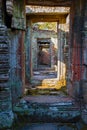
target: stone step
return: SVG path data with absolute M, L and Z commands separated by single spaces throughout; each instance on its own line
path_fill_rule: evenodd
M 53 71 L 50 70 L 49 72 L 49 70 L 47 71 L 48 70 L 44 71 L 46 70 L 42 71 L 35 71 L 34 70 L 33 75 L 39 75 L 48 74 L 53 75 L 57 72 Z
M 55 71 L 55 67 L 52 68 L 50 67 L 39 66 L 37 70 L 35 71 L 44 71 L 42 70 L 47 71 Z
M 47 88 L 51 87 L 55 87 L 53 88 L 57 87 L 58 83 L 58 80 L 56 79 L 44 79 L 42 82 L 42 86 L 49 87 Z
M 55 79 L 43 79 L 45 80 L 37 79 L 32 79 L 31 81 L 31 85 L 32 87 L 39 86 L 41 87 L 42 85 L 42 88 L 54 88 L 59 89 L 63 86 L 66 86 L 66 82 L 67 81 L 63 80 L 58 81 L 58 79 L 53 78 Z
M 53 95 L 66 96 L 67 95 L 66 88 L 65 86 L 65 88 L 61 88 L 60 90 L 53 88 L 43 88 L 42 86 L 38 86 L 34 88 L 26 88 L 26 90 L 25 94 L 28 95 Z
M 18 119 L 22 120 L 23 119 L 24 119 L 29 122 L 47 122 L 45 123 L 50 122 L 73 122 L 77 121 L 80 117 L 80 110 L 77 104 L 75 104 L 74 100 L 73 100 L 69 98 L 60 98 L 57 96 L 29 96 L 24 98 L 15 106 L 14 111 L 17 115 Z

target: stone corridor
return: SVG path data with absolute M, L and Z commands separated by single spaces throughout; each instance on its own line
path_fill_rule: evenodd
M 40 123 L 38 122 L 47 123 L 74 123 L 77 125 L 81 119 L 87 126 L 87 0 L 43 0 L 20 0 L 22 1 L 14 0 L 0 0 L 0 130 L 8 129 L 12 130 L 12 126 L 20 122 L 22 125 L 24 121 L 28 123 Z M 41 24 L 45 22 L 49 23 L 54 22 L 56 23 L 56 30 L 47 30 L 47 28 L 43 29 L 36 26 L 38 22 Z M 76 126 L 80 130 L 85 130 L 86 128 Z M 44 49 L 44 54 L 42 59 L 42 52 Z M 37 130 L 38 126 L 34 129 Z M 54 129 L 52 126 L 52 130 Z M 55 129 L 57 128 L 55 125 Z
M 32 123 L 62 123 L 60 122 L 67 123 L 74 122 L 74 123 L 79 121 L 80 120 L 81 112 L 82 107 L 85 108 L 82 106 L 80 106 L 80 101 L 76 102 L 74 98 L 71 98 L 68 94 L 65 86 L 58 84 L 57 73 L 55 70 L 48 68 L 43 69 L 39 68 L 41 69 L 37 71 L 33 71 L 33 76 L 31 82 L 31 83 L 26 86 L 25 96 L 16 104 L 13 111 L 18 115 L 18 118 L 22 124 L 23 122 Z M 63 86 L 62 88 L 60 87 Z

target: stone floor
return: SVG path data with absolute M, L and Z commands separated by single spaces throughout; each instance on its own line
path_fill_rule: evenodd
M 38 69 L 40 70 L 34 70 L 33 72 L 33 76 L 32 74 L 31 80 L 29 85 L 26 85 L 26 86 L 28 89 L 30 85 L 32 89 L 32 86 L 34 88 L 38 88 L 36 87 L 43 88 L 61 88 L 61 86 L 65 86 L 66 82 L 64 79 L 62 79 L 59 81 L 58 82 L 57 75 L 57 70 L 53 69 L 47 69 L 45 68 L 44 70 Z
M 70 97 L 65 96 L 65 97 L 61 95 L 61 96 L 45 95 L 38 95 L 36 96 L 25 96 L 23 99 L 29 102 L 36 103 L 48 103 L 49 104 L 54 103 L 62 105 L 71 105 L 76 102 L 73 101 L 75 100 Z
M 87 125 L 83 124 L 80 120 L 80 122 L 74 123 L 64 123 L 66 124 L 62 123 L 57 124 L 59 123 L 39 123 L 29 124 L 25 124 L 16 128 L 13 128 L 13 130 L 87 130 Z
M 55 86 L 55 84 L 58 85 L 57 82 L 57 77 L 56 79 L 57 74 L 55 71 L 51 70 L 47 69 L 49 70 L 42 70 L 34 71 L 33 74 L 34 74 L 32 78 L 31 85 L 26 87 L 26 92 L 24 97 L 18 102 L 14 108 L 15 115 L 16 113 L 18 118 L 21 122 L 23 122 L 40 123 L 53 123 L 60 122 L 58 123 L 65 122 L 75 122 L 80 119 L 81 114 L 81 110 L 79 104 L 75 102 L 75 100 L 68 95 L 65 86 L 60 89 L 57 89 Z M 51 126 L 50 129 L 54 130 L 53 126 Z M 37 130 L 37 129 L 39 130 L 39 126 L 36 128 L 35 129 Z M 41 126 L 41 130 L 42 129 L 43 127 Z M 45 130 L 45 125 L 44 128 Z M 31 128 L 33 129 L 35 128 Z M 56 130 L 56 127 L 55 128 Z

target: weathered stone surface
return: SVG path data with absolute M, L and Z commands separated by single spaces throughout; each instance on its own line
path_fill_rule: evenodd
M 6 10 L 9 15 L 13 15 L 13 0 L 6 0 Z
M 45 87 L 45 89 L 47 88 L 51 89 L 49 88 L 59 89 L 63 86 L 66 86 L 66 80 L 65 79 L 61 77 L 61 80 L 58 80 L 57 77 L 57 72 L 53 69 L 52 71 L 50 68 L 45 70 L 45 68 L 41 68 L 44 70 L 33 71 L 35 72 L 32 77 L 31 80 L 31 86 L 35 87 L 36 89 L 37 87 L 40 88 L 44 89 Z M 36 73 L 39 72 L 38 74 Z
M 48 13 L 65 13 L 65 14 L 69 13 L 70 8 L 68 7 L 52 7 L 38 6 L 26 6 L 26 14 L 39 13 L 37 14 L 41 13 L 45 13 L 43 14 Z
M 11 30 L 9 30 L 9 37 L 11 42 L 9 47 L 10 55 L 10 83 L 12 90 L 11 88 L 13 105 L 22 95 L 23 93 L 23 83 L 24 85 L 23 81 L 25 80 L 23 70 L 21 69 L 24 69 L 24 65 L 23 67 L 24 62 L 22 62 L 23 55 L 21 54 L 25 54 L 24 53 L 22 49 L 24 48 L 21 48 L 23 44 L 24 40 L 23 38 L 24 36 L 23 32 L 20 30 L 14 30 L 12 33 Z
M 0 112 L 0 129 L 6 128 L 10 128 L 11 127 L 13 122 L 14 116 L 12 111 L 6 111 L 4 112 Z
M 40 121 L 47 122 L 61 122 L 61 121 L 65 122 L 76 121 L 75 119 L 79 119 L 80 115 L 80 111 L 79 111 L 78 107 L 77 107 L 72 104 L 73 103 L 69 101 L 60 103 L 61 102 L 47 103 L 39 103 L 27 100 L 25 101 L 22 100 L 22 101 L 17 104 L 14 108 L 14 112 L 18 115 L 18 119 L 21 119 L 21 117 L 26 117 L 26 119 L 25 120 L 29 122 L 39 122 L 37 121 L 42 122 Z
M 1 33 L 0 38 L 0 107 L 1 105 L 0 110 L 0 112 L 7 111 L 7 110 L 11 110 L 12 106 L 11 101 L 11 91 L 10 86 L 8 82 L 9 82 L 9 40 L 7 32 L 7 30 L 6 26 L 2 25 L 0 25 L 0 35 Z
M 82 120 L 85 121 L 83 122 L 87 124 L 87 108 L 85 109 L 83 109 L 82 113 L 81 117 L 82 115 Z
M 23 63 L 21 67 L 20 66 L 19 61 L 21 64 L 24 60 L 20 52 L 22 51 L 23 47 L 21 43 L 23 34 L 20 38 L 20 31 L 17 35 L 13 34 L 16 32 L 13 30 L 12 31 L 14 38 L 18 39 L 20 40 L 12 40 L 13 44 L 12 43 L 12 48 L 11 52 L 12 56 L 11 57 L 12 63 L 10 63 L 12 68 L 11 69 L 12 79 L 9 85 L 8 86 L 9 76 L 9 71 L 10 73 L 9 66 L 9 41 L 7 33 L 7 28 L 1 23 L 5 23 L 4 20 L 5 22 L 4 16 L 6 15 L 2 5 L 2 2 L 5 6 L 6 5 L 6 1 L 0 0 L 0 100 L 1 100 L 0 104 L 1 108 L 0 106 L 1 111 L 4 110 L 4 113 L 0 113 L 0 129 L 2 129 L 2 127 L 10 127 L 11 124 L 9 123 L 12 123 L 12 116 L 10 115 L 9 119 L 8 117 L 9 113 L 8 115 L 5 111 L 9 110 L 10 111 L 12 109 L 11 96 L 11 90 L 10 85 L 12 86 L 13 91 L 12 96 L 19 96 L 21 92 L 20 92 L 22 89 L 18 87 L 23 85 L 22 78 L 24 78 L 19 75 L 22 75 L 21 71 L 21 69 L 23 73 Z M 81 78 L 84 78 L 86 79 L 86 68 L 87 70 L 86 63 L 87 65 L 86 60 L 87 57 L 85 56 L 83 56 L 83 50 L 84 50 L 83 45 L 84 43 L 86 47 L 87 37 L 87 32 L 84 30 L 87 30 L 87 18 L 86 20 L 87 12 L 87 2 L 82 0 L 77 0 L 79 1 L 73 1 L 73 11 L 71 6 L 70 34 L 70 48 L 72 45 L 73 49 L 70 49 L 70 55 L 73 51 L 73 54 L 68 58 L 70 58 L 69 65 L 70 63 L 70 71 L 72 71 L 73 79 L 72 77 L 69 77 L 70 80 L 72 78 L 72 84 L 75 85 L 75 87 L 73 85 L 73 89 L 76 87 L 76 96 L 77 96 L 79 91 L 79 87 L 78 83 Z M 51 116 L 54 119 L 57 115 L 60 119 L 60 117 L 65 120 L 66 116 L 68 120 L 72 117 L 74 118 L 77 114 L 77 116 L 79 115 L 78 111 L 72 114 L 72 112 L 65 112 L 66 108 L 65 107 L 65 111 L 63 108 L 63 114 L 61 113 L 56 113 L 58 109 L 58 108 L 54 106 L 50 107 L 40 104 L 38 105 L 41 105 L 41 108 L 37 107 L 37 104 L 31 104 L 26 105 L 22 105 L 22 110 L 24 111 L 24 115 L 26 112 L 28 108 L 30 116 L 33 112 L 33 116 L 35 113 L 36 115 L 39 119 L 38 120 L 41 118 L 40 116 L 44 115 L 43 117 L 46 118 L 46 112 L 49 120 Z M 14 2 L 14 12 L 12 22 L 12 27 L 16 29 L 25 29 L 25 21 L 24 0 L 22 0 L 22 5 L 21 2 L 16 0 Z M 54 6 L 61 5 L 65 5 L 69 6 L 71 1 L 66 0 L 54 1 L 47 1 L 47 3 L 40 0 L 38 4 L 37 1 L 37 0 L 32 1 L 30 0 L 25 3 L 29 4 L 50 5 L 56 5 Z M 86 104 L 87 102 L 87 95 L 86 86 L 84 83 L 83 88 L 84 86 L 84 100 Z M 12 3 L 7 3 L 7 6 L 9 6 L 9 8 L 7 8 L 8 12 L 8 13 L 12 14 Z M 87 120 L 86 113 L 87 112 L 85 112 L 83 117 L 85 121 Z M 82 67 L 82 65 L 85 66 L 85 75 L 83 76 L 84 67 Z M 9 94 L 6 89 L 3 90 L 3 88 L 8 88 L 9 90 Z M 83 57 L 84 57 L 85 61 L 85 64 L 83 65 Z M 16 44 L 18 48 L 15 49 L 14 43 L 15 44 Z M 83 15 L 84 17 L 84 18 L 83 22 L 81 21 Z M 17 51 L 19 55 L 15 55 L 16 51 Z M 75 84 L 74 83 L 74 79 L 77 83 Z M 43 107 L 47 107 L 46 108 L 44 111 Z M 61 44 L 63 41 L 63 39 L 61 39 Z M 86 51 L 85 50 L 84 54 L 86 55 Z M 23 104 L 25 104 L 25 102 L 20 103 Z M 74 66 L 74 69 L 71 67 L 72 66 Z M 33 105 L 34 109 L 31 108 Z M 84 32 L 84 35 L 81 33 Z M 17 11 L 16 9 L 17 6 Z M 39 15 L 38 18 L 39 20 Z M 20 47 L 19 45 L 20 42 Z M 7 0 L 9 1 L 11 0 Z M 79 45 L 80 43 L 80 47 Z M 14 49 L 14 53 L 13 51 Z M 14 81 L 15 79 L 15 83 Z
M 26 27 L 26 22 L 25 19 L 26 21 L 25 12 L 25 5 L 24 7 L 25 3 L 24 0 L 19 1 L 15 0 L 14 2 L 13 11 L 12 24 L 11 26 L 12 28 L 24 30 Z
M 9 43 L 10 43 L 8 35 L 8 30 L 6 26 L 4 24 L 3 18 L 4 14 L 3 14 L 2 9 L 5 10 L 3 9 L 4 5 L 1 4 L 0 5 L 1 6 L 0 9 L 2 10 L 0 10 L 3 15 L 3 17 L 1 14 L 0 17 L 1 15 L 0 20 L 0 129 L 6 128 L 7 127 L 11 127 L 11 124 L 12 126 L 14 116 L 12 110 L 12 104 L 11 100 L 12 102 L 11 95 L 11 90 L 9 82 L 9 77 L 10 77 L 9 73 L 10 69 L 9 62 Z M 2 3 L 4 4 L 4 2 Z

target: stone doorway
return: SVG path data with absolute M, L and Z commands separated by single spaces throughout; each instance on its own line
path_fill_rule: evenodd
M 43 80 L 47 79 L 54 78 L 55 81 L 56 79 L 56 84 L 54 85 L 58 88 L 60 88 L 62 86 L 66 86 L 66 67 L 67 61 L 68 61 L 66 56 L 67 56 L 68 51 L 66 52 L 63 51 L 67 48 L 64 47 L 66 47 L 68 43 L 66 35 L 67 35 L 69 31 L 69 27 L 66 25 L 69 25 L 69 15 L 68 17 L 69 12 L 68 12 L 66 17 L 66 14 L 60 18 L 58 14 L 57 16 L 59 17 L 55 20 L 52 16 L 48 15 L 48 16 L 50 16 L 49 20 L 46 15 L 45 17 L 44 15 L 44 21 L 41 21 L 43 19 L 38 20 L 36 16 L 34 20 L 33 17 L 34 19 L 33 15 L 30 20 L 29 22 L 28 20 L 28 30 L 27 34 L 28 38 L 30 35 L 30 39 L 28 43 L 27 41 L 27 47 L 29 47 L 29 52 L 26 54 L 28 55 L 30 51 L 30 53 L 29 57 L 26 57 L 27 63 L 29 63 L 30 68 L 29 69 L 27 65 L 25 68 L 30 70 L 30 72 L 28 71 L 27 70 L 26 75 L 28 75 L 30 74 L 29 79 L 30 77 L 30 83 L 32 84 L 38 82 L 38 79 L 41 83 L 42 85 Z M 50 26 L 51 22 L 53 27 L 56 22 L 56 27 L 52 28 L 55 30 L 49 29 L 46 27 L 52 27 Z M 45 28 L 43 29 L 44 28 L 40 25 L 44 25 L 45 22 Z M 54 23 L 50 21 L 49 22 L 50 18 Z M 48 20 L 46 22 L 45 20 L 47 19 Z M 53 87 L 53 85 L 48 85 L 51 86 Z M 40 17 L 42 18 L 42 14 Z M 57 20 L 58 18 L 58 22 Z M 43 69 L 43 73 L 42 71 Z M 28 51 L 28 48 L 27 49 Z
M 38 65 L 38 68 L 51 67 L 51 52 L 50 41 L 49 40 L 51 39 L 37 39 L 37 45 L 38 49 L 37 47 L 38 51 L 38 55 L 37 53 L 38 61 L 37 59 L 38 64 L 37 62 Z
M 66 67 L 64 49 L 65 44 L 67 44 L 66 41 L 66 30 L 64 30 L 65 28 L 63 27 L 67 25 L 66 24 L 63 20 L 61 21 L 60 19 L 60 23 L 57 22 L 51 23 L 53 22 L 35 22 L 35 24 L 32 20 L 32 24 L 28 27 L 30 28 L 31 27 L 30 32 L 31 35 L 30 36 L 30 56 L 31 56 L 30 59 L 32 61 L 28 63 L 30 63 L 31 73 L 31 78 L 30 80 L 31 86 L 40 87 L 53 88 L 53 87 L 58 89 L 59 88 L 63 86 L 66 86 Z M 50 24 L 54 25 L 54 23 L 55 23 L 55 27 L 54 30 L 45 28 L 45 29 L 38 27 L 43 27 L 40 25 L 43 25 L 47 27 L 51 26 Z M 29 37 L 29 33 L 28 31 L 28 35 Z M 50 26 L 47 26 L 48 25 Z

